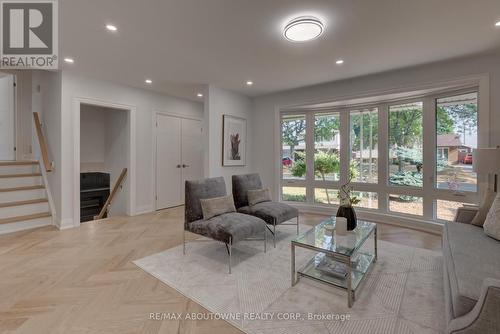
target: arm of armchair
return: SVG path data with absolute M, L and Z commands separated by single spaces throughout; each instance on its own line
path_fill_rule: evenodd
M 465 205 L 459 208 L 458 208 L 457 212 L 453 221 L 456 222 L 461 223 L 470 224 L 476 215 L 479 211 L 479 207 L 471 205 Z
M 487 278 L 483 282 L 482 291 L 477 303 L 471 311 L 465 315 L 451 321 L 447 329 L 447 333 L 460 334 L 472 334 L 474 333 L 491 334 L 500 332 L 500 319 L 498 316 L 500 313 L 500 279 Z

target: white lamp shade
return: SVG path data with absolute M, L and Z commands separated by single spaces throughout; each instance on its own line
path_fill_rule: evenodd
M 473 150 L 473 170 L 478 173 L 485 174 L 497 174 L 500 170 L 500 148 L 478 148 Z

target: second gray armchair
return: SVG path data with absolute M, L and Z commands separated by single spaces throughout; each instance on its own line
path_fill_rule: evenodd
M 232 175 L 232 189 L 235 206 L 238 212 L 255 216 L 263 220 L 267 223 L 269 229 L 273 235 L 273 240 L 274 248 L 276 245 L 276 226 L 281 225 L 297 225 L 297 235 L 299 232 L 299 213 L 297 209 L 285 203 L 269 201 L 258 203 L 254 205 L 249 205 L 248 196 L 248 191 L 262 189 L 262 183 L 259 174 L 248 174 L 244 175 Z M 284 223 L 294 218 L 296 218 L 296 223 Z M 269 226 L 271 224 L 272 230 Z

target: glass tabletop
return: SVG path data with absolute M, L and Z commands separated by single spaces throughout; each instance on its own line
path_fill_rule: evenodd
M 357 221 L 357 226 L 353 231 L 349 231 L 344 235 L 338 235 L 331 230 L 335 228 L 336 217 L 332 217 L 317 225 L 305 233 L 291 241 L 298 246 L 302 245 L 347 256 L 353 255 L 363 244 L 376 228 L 376 224 L 360 220 Z

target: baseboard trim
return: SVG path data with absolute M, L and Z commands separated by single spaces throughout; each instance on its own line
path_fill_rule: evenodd
M 78 227 L 73 224 L 73 219 L 69 218 L 65 219 L 61 219 L 57 217 L 54 217 L 53 220 L 55 226 L 60 230 L 64 230 L 76 227 Z
M 153 212 L 154 210 L 153 206 L 151 205 L 142 205 L 144 206 L 140 206 L 136 207 L 135 214 L 133 215 L 139 215 Z
M 387 224 L 425 232 L 437 235 L 442 235 L 443 224 L 410 217 L 402 217 L 383 213 L 364 210 L 356 208 L 356 214 L 358 218 L 369 220 L 374 222 Z M 297 208 L 302 213 L 328 215 L 332 216 L 336 214 L 337 206 L 332 208 L 320 206 L 287 203 Z

